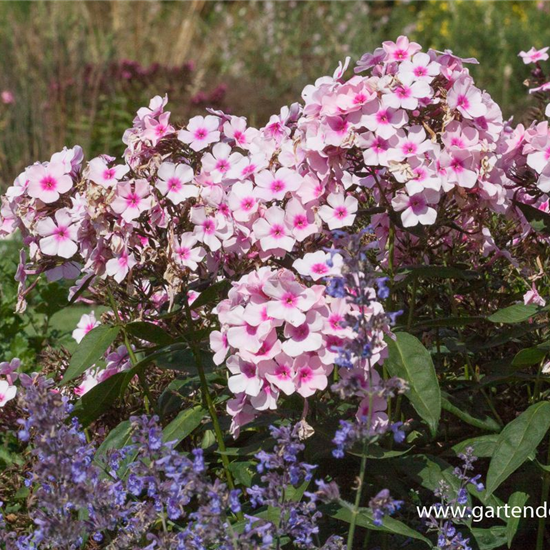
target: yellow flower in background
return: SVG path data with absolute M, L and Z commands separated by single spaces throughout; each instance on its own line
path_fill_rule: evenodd
M 512 10 L 515 15 L 519 17 L 520 21 L 524 22 L 528 20 L 528 16 L 524 5 L 520 5 L 515 3 L 513 4 L 512 5 Z

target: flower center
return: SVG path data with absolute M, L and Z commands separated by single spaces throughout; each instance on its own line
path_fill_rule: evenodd
M 182 186 L 181 181 L 177 178 L 173 177 L 168 180 L 167 185 L 169 190 L 172 191 L 176 191 L 180 190 Z
M 53 190 L 56 188 L 57 183 L 56 179 L 49 175 L 47 176 L 46 176 L 40 181 L 42 189 L 46 191 Z
M 279 224 L 274 224 L 271 229 L 270 233 L 272 237 L 277 238 L 281 238 L 285 236 L 285 231 L 283 226 Z

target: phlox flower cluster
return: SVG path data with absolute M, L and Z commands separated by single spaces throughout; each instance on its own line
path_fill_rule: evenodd
M 65 149 L 23 171 L 4 195 L 0 209 L 0 236 L 21 230 L 25 246 L 16 276 L 20 286 L 19 311 L 25 309 L 25 295 L 33 289 L 37 276 L 74 281 L 69 297 L 88 303 L 107 305 L 105 286 L 116 294 L 123 322 L 139 319 L 157 323 L 170 332 L 173 327 L 160 314 L 180 310 L 210 284 L 228 277 L 235 282 L 230 297 L 216 308 L 221 328 L 210 339 L 219 365 L 227 355 L 230 390 L 237 396 L 229 403 L 235 433 L 259 411 L 275 408 L 280 394 L 300 393 L 305 399 L 325 388 L 334 363 L 343 366 L 352 348 L 342 349 L 341 342 L 351 338 L 351 324 L 343 328 L 339 321 L 364 307 L 339 296 L 336 279 L 325 291 L 327 280 L 341 273 L 341 253 L 324 251 L 335 230 L 364 226 L 364 217 L 370 215 L 372 247 L 381 265 L 393 264 L 426 263 L 441 253 L 466 249 L 470 255 L 514 257 L 509 250 L 534 234 L 517 202 L 548 210 L 548 123 L 522 128 L 504 122 L 498 105 L 475 84 L 466 65 L 476 60 L 461 59 L 448 51 L 422 51 L 421 46 L 401 36 L 359 59 L 353 77 L 346 76 L 350 59 L 303 90 L 302 103 L 284 107 L 259 130 L 248 125 L 247 119 L 212 110 L 180 127 L 171 120 L 166 97 L 157 96 L 141 109 L 122 138 L 126 146 L 123 162 L 105 154 L 86 162 L 80 146 Z M 517 221 L 504 247 L 491 236 L 490 219 L 495 213 Z M 373 347 L 373 339 L 364 350 L 352 349 L 356 356 L 373 365 L 384 349 Z M 87 373 L 80 394 L 108 376 L 93 370 Z M 192 312 L 197 325 L 211 326 L 205 309 Z M 368 319 L 378 318 L 382 310 L 373 301 Z M 74 336 L 80 340 L 89 320 L 82 320 Z M 527 52 L 525 59 L 544 59 L 546 52 Z M 120 356 L 108 373 L 124 368 Z M 382 280 L 369 288 L 384 293 Z
M 281 109 L 261 130 L 248 127 L 246 120 L 219 112 L 193 118 L 184 129 L 173 125 L 165 108 L 167 98 L 155 97 L 147 108 L 141 108 L 123 140 L 127 145 L 124 164 L 116 164 L 113 158 L 103 154 L 85 165 L 79 146 L 54 155 L 49 162 L 35 164 L 23 172 L 7 192 L 2 205 L 3 233 L 22 228 L 30 254 L 33 273 L 46 271 L 51 276 L 112 278 L 118 282 L 131 280 L 137 289 L 156 295 L 157 300 L 172 300 L 183 278 L 230 272 L 232 259 L 257 256 L 264 262 L 288 254 L 313 235 L 354 224 L 359 205 L 367 196 L 399 213 L 403 227 L 435 224 L 438 210 L 448 210 L 451 203 L 467 213 L 469 201 L 486 203 L 496 210 L 506 209 L 507 196 L 493 168 L 493 154 L 503 126 L 500 111 L 488 95 L 476 88 L 462 60 L 448 53 L 420 52 L 420 46 L 402 38 L 362 57 L 352 78 L 343 78 L 349 60 L 330 77 L 324 77 L 303 90 L 304 104 Z M 382 245 L 389 217 L 387 212 L 373 220 Z M 148 264 L 155 259 L 163 285 L 150 290 L 152 274 Z
M 290 270 L 284 268 L 277 270 L 264 266 L 235 282 L 226 300 L 221 301 L 215 310 L 222 329 L 211 333 L 211 347 L 215 351 L 214 360 L 218 365 L 225 360 L 230 373 L 228 387 L 236 396 L 228 402 L 227 409 L 233 419 L 231 431 L 237 436 L 240 427 L 254 419 L 257 412 L 276 408 L 279 397 L 296 393 L 306 399 L 325 389 L 340 349 L 355 336 L 353 330 L 345 325 L 348 317 L 359 313 L 358 308 L 344 297 L 330 296 L 325 285 L 315 284 L 307 285 Z M 327 272 L 335 267 L 328 253 L 305 254 L 304 259 L 296 260 L 297 269 L 307 271 L 311 256 L 315 256 L 314 265 L 325 266 Z M 370 364 L 374 365 L 382 357 L 383 341 L 379 337 L 378 348 L 373 350 Z M 374 310 L 384 310 L 379 302 L 372 301 L 371 310 L 361 313 L 367 318 L 374 315 Z

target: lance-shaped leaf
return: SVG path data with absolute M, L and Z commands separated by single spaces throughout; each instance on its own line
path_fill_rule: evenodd
M 409 384 L 409 389 L 406 395 L 421 418 L 427 422 L 431 432 L 435 436 L 441 413 L 441 392 L 432 359 L 430 354 L 418 339 L 407 333 L 398 333 L 395 340 L 387 338 L 389 355 L 384 364 L 391 376 L 395 376 L 404 379 Z
M 540 311 L 540 307 L 534 304 L 516 304 L 511 306 L 501 309 L 489 316 L 488 320 L 495 323 L 513 324 L 523 322 L 528 320 Z
M 487 475 L 487 496 L 491 494 L 515 471 L 523 464 L 536 449 L 544 437 L 550 426 L 550 402 L 540 402 L 533 405 L 506 426 L 499 435 Z
M 178 443 L 188 436 L 193 430 L 199 426 L 207 411 L 201 406 L 196 406 L 194 407 L 180 412 L 176 418 L 165 427 L 163 431 L 163 438 L 165 442 L 171 442 L 176 441 Z
M 63 383 L 67 383 L 80 375 L 87 369 L 102 358 L 106 351 L 117 337 L 122 327 L 118 326 L 111 327 L 106 325 L 99 325 L 88 333 L 84 337 L 71 358 L 70 364 L 63 378 Z

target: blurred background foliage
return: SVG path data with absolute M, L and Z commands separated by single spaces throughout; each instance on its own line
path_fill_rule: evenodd
M 60 1 L 0 1 L 0 184 L 5 187 L 28 163 L 46 159 L 64 145 L 82 144 L 89 158 L 102 152 L 122 154 L 121 134 L 131 123 L 135 110 L 153 95 L 168 93 L 174 120 L 181 121 L 211 106 L 247 116 L 253 124 L 262 124 L 283 105 L 299 99 L 302 88 L 319 76 L 331 73 L 339 61 L 350 55 L 353 60 L 385 41 L 405 33 L 425 47 L 449 48 L 462 57 L 475 56 L 481 63 L 471 69 L 480 87 L 487 89 L 502 106 L 506 115 L 522 120 L 529 101 L 523 81 L 530 73 L 517 56 L 519 50 L 550 45 L 550 3 L 530 1 L 429 1 L 409 2 L 387 1 L 216 1 L 192 0 L 181 2 L 154 0 L 147 2 L 118 0 Z

